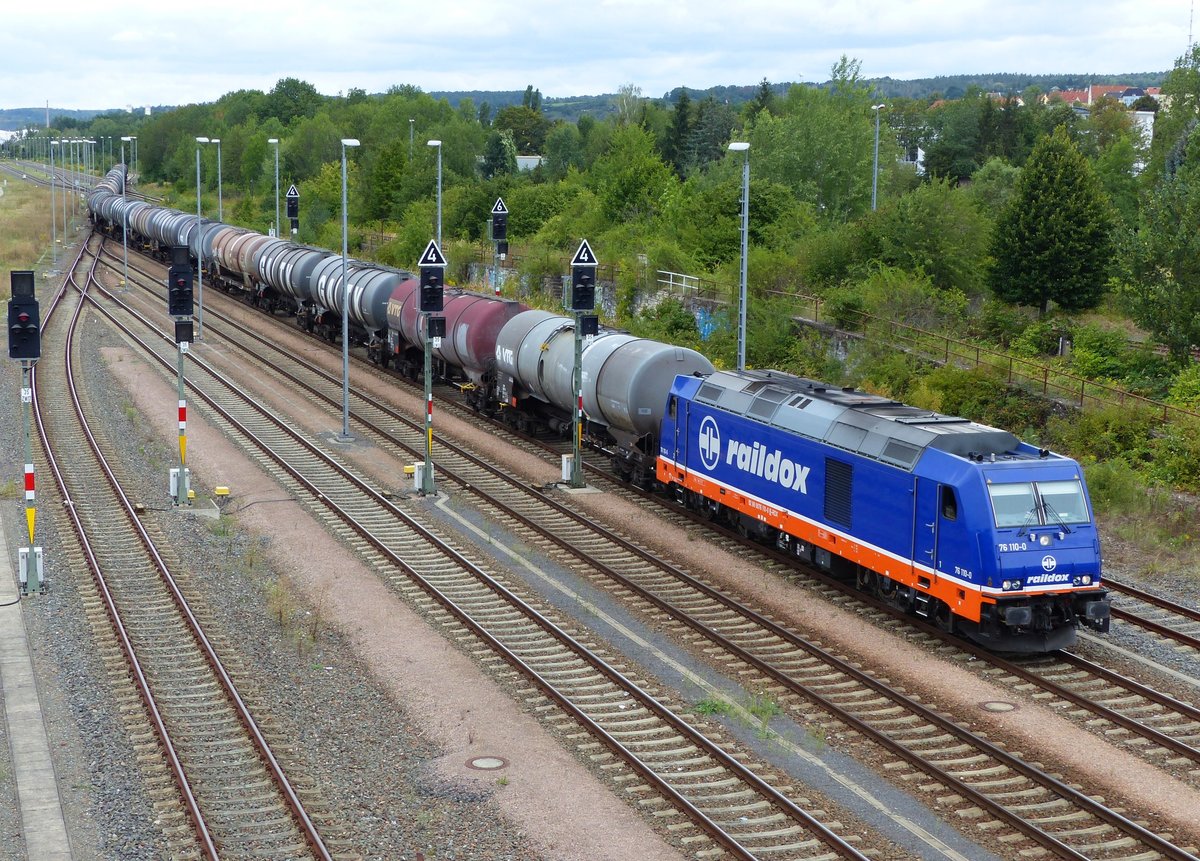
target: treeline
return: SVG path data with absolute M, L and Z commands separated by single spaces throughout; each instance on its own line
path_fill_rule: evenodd
M 1124 105 L 1108 99 L 1088 107 L 991 97 L 995 80 L 942 104 L 923 98 L 881 97 L 853 59 L 838 61 L 826 86 L 760 84 L 740 102 L 682 88 L 670 101 L 645 97 L 632 85 L 612 96 L 608 114 L 556 120 L 535 86 L 502 103 L 481 92 L 450 101 L 404 85 L 374 96 L 360 90 L 329 98 L 302 80 L 284 79 L 268 92 L 246 90 L 146 118 L 113 113 L 96 118 L 85 131 L 90 137 L 137 134 L 141 178 L 173 186 L 174 206 L 192 210 L 199 148 L 204 214 L 216 212 L 217 150 L 195 137 L 220 138 L 225 220 L 265 232 L 274 218 L 276 138 L 282 189 L 296 183 L 300 193 L 300 242 L 340 248 L 341 139 L 357 138 L 362 145 L 347 149 L 351 250 L 369 233 L 377 260 L 410 268 L 436 230 L 439 153 L 442 179 L 441 226 L 452 279 L 464 278 L 468 259 L 489 258 L 488 214 L 497 196 L 508 203 L 508 233 L 532 303 L 553 304 L 537 286 L 557 282 L 582 237 L 616 273 L 615 302 L 604 307 L 605 322 L 701 349 L 719 365 L 734 362 L 736 335 L 730 313 L 719 308 L 699 326 L 681 304 L 654 301 L 658 271 L 690 274 L 725 287 L 732 309 L 740 272 L 740 203 L 745 159 L 750 165 L 748 362 L 876 390 L 927 407 L 965 414 L 1096 459 L 1121 458 L 1133 469 L 1180 486 L 1200 486 L 1200 429 L 1180 424 L 1145 444 L 1125 439 L 1129 408 L 1080 435 L 1047 428 L 1050 409 L 1032 410 L 973 379 L 926 378 L 910 359 L 873 341 L 835 362 L 824 344 L 796 333 L 797 294 L 820 297 L 829 317 L 849 327 L 864 314 L 911 323 L 1061 366 L 1070 373 L 1200 412 L 1200 376 L 1188 353 L 1200 340 L 1200 89 L 1200 48 L 1166 76 L 1151 137 Z M 535 171 L 518 171 L 517 154 L 542 156 Z M 1128 350 L 1131 335 L 1146 340 L 1146 349 Z M 729 151 L 730 141 L 747 142 L 749 150 Z

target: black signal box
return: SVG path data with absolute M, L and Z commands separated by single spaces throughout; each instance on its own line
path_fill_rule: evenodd
M 181 265 L 177 264 L 171 266 L 168 272 L 168 314 L 173 317 L 190 317 L 193 313 L 194 276 L 192 267 L 189 263 Z
M 419 309 L 422 313 L 436 313 L 443 311 L 443 267 L 439 266 L 420 266 Z
M 581 336 L 592 336 L 598 334 L 599 326 L 599 318 L 595 315 L 584 315 L 579 318 L 580 332 Z
M 595 308 L 595 266 L 572 266 L 570 309 L 576 311 L 589 311 Z
M 434 338 L 444 338 L 446 335 L 446 318 L 439 316 L 431 316 L 427 318 L 427 337 L 431 339 Z
M 176 344 L 189 343 L 193 342 L 194 338 L 193 324 L 193 320 L 177 320 L 175 323 L 175 340 Z
M 34 271 L 12 271 L 11 276 L 11 298 L 8 305 L 9 358 L 21 360 L 36 360 L 40 358 L 40 319 L 38 303 L 35 296 L 35 286 Z

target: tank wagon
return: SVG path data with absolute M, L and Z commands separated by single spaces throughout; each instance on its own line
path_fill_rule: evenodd
M 1075 639 L 1077 625 L 1107 632 L 1110 606 L 1102 585 L 1099 541 L 1081 469 L 1074 460 L 1025 444 L 1006 431 L 770 370 L 676 378 L 667 399 L 657 463 L 657 477 L 682 503 L 828 570 L 854 577 L 861 589 L 997 650 L 1039 652 L 1065 647 Z
M 330 251 L 312 248 L 176 210 L 137 201 L 123 202 L 120 195 L 125 166 L 119 165 L 111 170 L 88 197 L 89 209 L 97 228 L 117 235 L 127 216 L 129 239 L 140 248 L 166 261 L 172 246 L 187 245 L 192 261 L 203 261 L 206 283 L 243 295 L 250 302 L 272 312 L 281 309 L 296 314 L 299 326 L 334 342 L 341 338 L 341 310 L 346 302 L 351 339 L 356 343 L 377 344 L 386 339 L 388 299 L 398 284 L 412 277 L 408 271 L 357 261 L 348 262 L 345 286 L 342 281 L 342 257 Z
M 614 467 L 624 477 L 641 485 L 652 479 L 666 394 L 678 375 L 711 374 L 715 370 L 707 358 L 693 350 L 637 337 L 611 329 L 601 329 L 596 336 L 586 339 L 582 354 L 583 407 L 587 422 L 583 432 L 591 443 L 612 452 Z M 496 341 L 497 401 L 507 408 L 501 413 L 505 420 L 524 431 L 535 431 L 543 426 L 563 434 L 570 432 L 575 400 L 573 382 L 574 356 L 574 319 L 532 309 L 512 317 L 499 333 Z

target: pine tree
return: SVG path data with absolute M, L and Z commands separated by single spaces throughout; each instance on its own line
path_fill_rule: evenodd
M 1017 182 L 1012 197 L 996 224 L 991 247 L 995 261 L 990 280 L 993 291 L 999 299 L 1018 304 L 1037 305 L 1044 316 L 1051 300 L 1068 311 L 1094 308 L 1102 297 L 1113 251 L 1113 211 L 1089 163 L 1072 142 L 1062 125 L 1036 145 Z

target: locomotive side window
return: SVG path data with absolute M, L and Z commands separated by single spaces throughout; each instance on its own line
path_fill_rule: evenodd
M 673 395 L 669 397 L 668 415 L 673 421 L 676 417 L 677 401 L 676 396 Z
M 940 489 L 941 495 L 941 507 L 942 517 L 952 521 L 957 520 L 958 507 L 954 489 L 951 487 L 943 485 Z
M 1045 522 L 1052 525 L 1061 523 L 1066 524 L 1081 524 L 1090 522 L 1081 484 L 1076 480 L 1065 480 L 1061 481 L 1041 481 L 1036 484 L 1045 510 Z
M 997 528 L 1007 528 L 1038 524 L 1038 508 L 1032 483 L 1012 483 L 1010 484 L 993 484 L 988 486 Z

